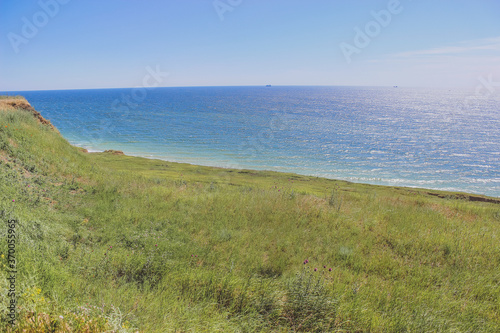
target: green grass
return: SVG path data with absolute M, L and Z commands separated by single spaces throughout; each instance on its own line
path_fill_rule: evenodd
M 19 95 L 0 95 L 0 100 L 11 99 L 27 100 L 23 97 L 24 96 Z
M 0 110 L 0 239 L 7 238 L 6 219 L 18 218 L 17 281 L 19 321 L 14 330 L 35 326 L 41 332 L 48 330 L 91 332 L 110 330 L 118 332 L 213 332 L 363 331 L 384 332 L 500 332 L 500 204 L 468 201 L 463 194 L 416 189 L 376 186 L 275 172 L 222 169 L 101 153 L 88 154 L 71 145 L 55 131 L 37 122 L 29 112 Z M 0 260 L 0 331 L 7 331 L 7 259 Z M 0 253 L 7 254 L 6 242 L 2 241 Z

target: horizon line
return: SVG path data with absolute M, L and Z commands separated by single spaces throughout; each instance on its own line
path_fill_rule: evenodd
M 56 91 L 104 90 L 133 89 L 142 89 L 175 88 L 209 88 L 224 87 L 228 88 L 247 87 L 258 87 L 269 88 L 266 83 L 262 85 L 213 85 L 209 86 L 203 85 L 170 86 L 146 87 L 137 86 L 135 87 L 111 87 L 89 88 L 75 88 L 53 89 L 39 89 L 17 90 L 0 90 L 0 95 L 6 93 L 29 92 Z M 439 89 L 463 89 L 468 87 L 462 86 L 422 86 L 414 85 L 416 86 L 406 85 L 401 86 L 399 85 L 318 85 L 302 85 L 296 84 L 281 85 L 270 85 L 271 89 L 273 87 L 350 87 L 381 88 L 416 88 Z

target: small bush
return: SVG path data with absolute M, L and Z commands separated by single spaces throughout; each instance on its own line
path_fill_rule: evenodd
M 336 303 L 329 294 L 326 289 L 320 273 L 314 273 L 304 269 L 287 285 L 287 293 L 282 315 L 283 319 L 296 331 L 323 331 L 333 327 L 333 322 L 336 316 Z
M 329 205 L 335 209 L 336 211 L 340 211 L 342 204 L 343 199 L 342 196 L 341 196 L 338 188 L 336 188 L 332 190 L 328 200 Z

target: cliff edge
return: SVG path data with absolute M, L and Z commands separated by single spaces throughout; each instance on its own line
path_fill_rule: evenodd
M 44 118 L 39 112 L 35 110 L 25 98 L 21 96 L 1 96 L 0 101 L 0 109 L 14 110 L 19 109 L 27 111 L 32 113 L 35 118 L 42 124 L 50 126 L 53 130 L 57 131 L 57 129 L 52 125 L 50 121 Z

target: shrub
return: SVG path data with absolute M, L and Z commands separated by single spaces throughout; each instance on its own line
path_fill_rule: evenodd
M 312 273 L 305 268 L 287 285 L 286 301 L 283 308 L 282 317 L 296 331 L 323 331 L 333 327 L 333 322 L 336 316 L 336 303 L 326 290 L 324 282 L 319 272 Z

